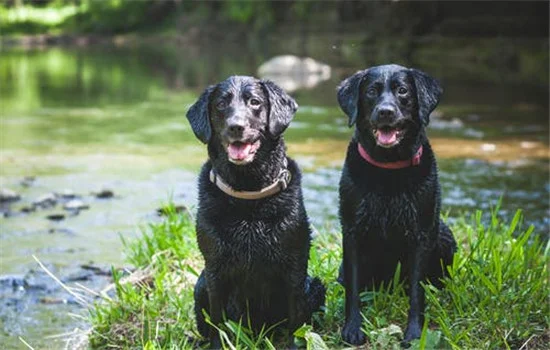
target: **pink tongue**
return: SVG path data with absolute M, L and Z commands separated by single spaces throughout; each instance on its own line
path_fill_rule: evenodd
M 233 143 L 228 146 L 227 150 L 228 152 L 229 158 L 236 160 L 242 160 L 246 158 L 249 154 L 252 146 L 250 143 Z
M 395 142 L 397 138 L 397 133 L 398 131 L 394 129 L 394 130 L 385 131 L 381 130 L 377 130 L 377 139 L 380 144 L 382 144 L 386 145 L 391 144 Z

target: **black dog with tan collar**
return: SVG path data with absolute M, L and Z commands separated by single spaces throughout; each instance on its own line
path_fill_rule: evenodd
M 288 126 L 298 107 L 295 101 L 274 83 L 249 77 L 234 76 L 214 86 L 208 87 L 186 115 L 196 136 L 208 146 L 209 159 L 203 166 L 199 176 L 199 197 L 196 227 L 198 244 L 205 261 L 205 267 L 195 286 L 195 308 L 198 331 L 205 337 L 209 337 L 211 348 L 219 348 L 221 344 L 217 330 L 206 323 L 203 312 L 207 312 L 213 324 L 219 324 L 224 317 L 248 324 L 249 319 L 254 330 L 283 321 L 290 332 L 289 346 L 294 347 L 293 331 L 311 319 L 311 315 L 324 304 L 325 290 L 319 279 L 309 277 L 307 272 L 311 233 L 301 191 L 301 175 L 296 163 L 286 155 L 282 134 Z

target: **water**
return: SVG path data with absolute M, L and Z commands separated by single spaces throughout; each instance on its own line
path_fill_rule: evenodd
M 215 36 L 199 43 L 162 41 L 141 45 L 101 46 L 86 48 L 6 49 L 0 55 L 0 95 L 1 129 L 0 172 L 1 186 L 18 192 L 23 199 L 4 209 L 10 216 L 0 218 L 1 274 L 24 274 L 36 266 L 33 254 L 63 275 L 80 264 L 90 262 L 120 266 L 123 262 L 119 235 L 132 238 L 149 222 L 157 220 L 156 209 L 169 199 L 192 207 L 196 202 L 196 173 L 207 155 L 203 146 L 194 136 L 185 118 L 186 109 L 206 86 L 233 74 L 256 75 L 256 68 L 270 57 L 281 54 L 307 55 L 332 66 L 332 76 L 314 87 L 295 91 L 293 95 L 300 104 L 300 109 L 285 136 L 290 155 L 297 159 L 304 171 L 303 184 L 307 210 L 317 230 L 338 229 L 337 210 L 337 186 L 347 144 L 352 132 L 336 103 L 335 88 L 343 78 L 369 65 L 390 62 L 421 68 L 442 80 L 445 90 L 444 98 L 432 119 L 429 135 L 439 160 L 443 197 L 443 210 L 451 220 L 479 209 L 487 212 L 502 199 L 500 216 L 511 217 L 518 207 L 525 211 L 525 225 L 534 224 L 541 235 L 547 235 L 549 226 L 548 111 L 548 43 L 529 40 L 505 39 L 464 40 L 448 38 L 415 38 L 374 41 L 356 33 L 328 33 L 276 34 L 266 38 L 233 38 L 221 40 Z M 22 347 L 18 335 L 36 347 L 52 347 L 55 341 L 44 336 L 70 330 L 81 323 L 71 322 L 66 312 L 77 312 L 70 305 L 62 307 L 31 303 L 15 313 L 4 304 L 0 316 L 0 342 L 10 347 Z M 46 220 L 47 215 L 66 212 L 59 206 L 26 214 L 19 211 L 42 194 L 73 190 L 91 208 L 57 222 Z M 113 189 L 115 198 L 98 200 L 90 193 L 101 188 Z M 20 184 L 27 175 L 35 177 L 34 181 Z M 480 51 L 483 59 L 475 59 Z

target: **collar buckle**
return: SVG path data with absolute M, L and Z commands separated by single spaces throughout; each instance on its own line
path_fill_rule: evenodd
M 284 191 L 288 186 L 291 180 L 291 173 L 286 168 L 282 170 L 281 171 L 281 172 L 278 179 L 279 186 L 280 184 L 281 191 Z

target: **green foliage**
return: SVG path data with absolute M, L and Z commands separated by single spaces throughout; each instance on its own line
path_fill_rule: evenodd
M 96 304 L 90 311 L 93 333 L 90 337 L 90 343 L 93 348 L 110 348 L 114 346 L 123 348 L 170 349 L 190 348 L 194 330 L 193 305 L 193 287 L 201 267 L 194 236 L 194 229 L 189 216 L 176 213 L 175 207 L 171 203 L 165 207 L 168 217 L 159 224 L 152 224 L 144 232 L 142 238 L 133 242 L 124 242 L 128 256 L 128 260 L 140 268 L 129 276 L 121 277 L 120 273 L 113 270 L 116 298 L 112 300 L 104 300 Z
M 73 5 L 68 5 L 57 7 L 45 7 L 23 6 L 10 9 L 0 5 L 0 31 L 3 35 L 17 33 L 36 34 L 45 33 L 49 31 L 54 31 L 59 28 L 67 19 L 75 15 L 78 11 L 78 7 Z
M 187 213 L 182 214 L 178 214 L 176 208 L 172 202 L 162 207 L 163 214 L 167 219 L 155 224 L 149 224 L 147 229 L 143 229 L 141 239 L 130 242 L 126 241 L 122 235 L 121 238 L 127 254 L 127 260 L 135 266 L 142 267 L 146 267 L 153 263 L 156 256 L 160 254 L 171 256 L 177 259 L 183 259 L 198 258 L 198 250 L 194 232 L 194 228 L 190 221 L 190 217 Z
M 152 0 L 131 1 L 113 0 L 83 0 L 81 7 L 81 13 L 77 16 L 73 17 L 69 27 L 77 31 L 105 33 L 117 33 L 133 31 L 154 24 L 155 19 L 164 18 L 169 14 L 162 9 L 163 4 Z M 159 11 L 155 10 L 159 7 Z
M 533 235 L 533 227 L 518 235 L 517 229 L 521 221 L 521 212 L 517 211 L 509 226 L 503 226 L 494 213 L 490 225 L 486 228 L 481 222 L 481 212 L 477 213 L 471 225 L 462 224 L 465 234 L 462 238 L 462 253 L 457 255 L 450 270 L 450 278 L 446 282 L 446 288 L 440 291 L 427 287 L 427 303 L 431 306 L 430 315 L 440 328 L 443 335 L 454 349 L 472 348 L 520 348 L 528 341 L 548 331 L 550 323 L 550 307 L 548 301 L 548 251 L 543 252 L 543 246 L 538 237 Z
M 549 331 L 548 279 L 547 272 L 549 244 L 543 252 L 543 245 L 530 228 L 520 234 L 521 214 L 519 210 L 508 226 L 493 215 L 489 225 L 482 224 L 480 213 L 476 213 L 471 224 L 464 219 L 452 227 L 460 244 L 453 266 L 449 267 L 450 278 L 445 280 L 446 289 L 438 290 L 427 284 L 427 314 L 421 339 L 413 341 L 411 349 L 468 348 L 519 348 L 528 342 L 529 349 L 544 348 L 544 337 Z M 91 338 L 91 346 L 101 348 L 114 347 L 160 349 L 193 348 L 198 335 L 195 330 L 192 292 L 202 260 L 196 246 L 192 222 L 188 216 L 177 214 L 172 204 L 167 206 L 169 215 L 163 222 L 149 225 L 139 240 L 125 243 L 128 260 L 135 264 L 145 277 L 131 283 L 115 274 L 116 300 L 98 303 L 90 313 L 94 329 Z M 307 349 L 330 349 L 347 347 L 341 340 L 340 331 L 344 321 L 344 289 L 335 281 L 342 256 L 339 233 L 325 232 L 315 237 L 310 255 L 309 270 L 310 274 L 320 277 L 328 288 L 324 311 L 314 314 L 312 325 L 304 325 L 294 333 L 297 344 Z M 368 291 L 362 294 L 364 319 L 363 328 L 371 349 L 399 349 L 406 323 L 408 303 L 404 287 L 398 280 L 399 267 L 392 282 L 376 291 Z M 272 349 L 285 347 L 287 337 L 277 331 L 273 332 L 275 325 L 256 334 L 250 330 L 246 323 L 227 320 L 218 326 L 224 349 Z

